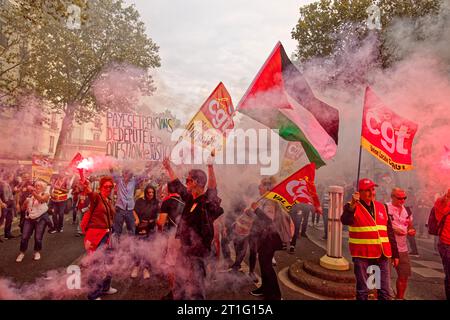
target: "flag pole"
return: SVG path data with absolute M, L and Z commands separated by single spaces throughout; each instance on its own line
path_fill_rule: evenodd
M 355 188 L 357 192 L 358 189 L 358 182 L 360 178 L 360 174 L 361 158 L 362 150 L 362 146 L 360 143 L 359 154 L 358 166 L 357 173 L 356 185 Z

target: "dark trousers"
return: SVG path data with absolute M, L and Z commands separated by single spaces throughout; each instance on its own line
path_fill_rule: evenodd
M 412 236 L 408 235 L 407 238 L 409 245 L 410 250 L 410 254 L 418 255 L 418 251 L 415 236 Z
M 445 291 L 447 300 L 450 300 L 450 245 L 445 244 L 439 241 L 438 245 L 438 249 L 442 260 L 445 276 L 444 284 L 445 286 Z
M 104 270 L 103 265 L 107 265 L 109 262 L 109 257 L 110 259 L 108 248 L 106 248 L 107 242 L 109 238 L 110 234 L 108 233 L 103 237 L 98 246 L 96 250 L 105 250 L 105 256 L 99 258 L 105 260 L 98 260 L 93 263 L 99 272 L 90 271 L 88 277 L 88 287 L 92 288 L 88 295 L 88 300 L 94 300 L 100 297 L 106 293 L 110 289 L 112 280 L 112 276 L 107 272 L 106 276 L 100 279 L 99 278 L 99 274 Z
M 52 202 L 53 213 L 52 216 L 54 228 L 58 231 L 61 231 L 63 228 L 64 220 L 64 216 L 66 208 L 67 201 L 62 201 L 58 202 Z
M 291 246 L 296 246 L 296 242 L 298 238 L 300 230 L 300 226 L 302 222 L 302 216 L 296 213 L 291 213 L 290 215 L 295 226 L 294 233 L 293 237 L 291 241 Z
M 248 245 L 248 236 L 246 237 L 235 236 L 233 240 L 235 250 L 236 254 L 236 259 L 233 265 L 232 264 L 232 268 L 239 270 L 244 259 L 247 251 Z
M 249 272 L 252 273 L 254 272 L 256 265 L 258 249 L 258 240 L 255 235 L 250 235 L 248 239 L 249 249 Z
M 22 210 L 19 213 L 20 218 L 19 223 L 20 232 L 23 233 L 23 231 L 25 219 L 26 212 Z
M 309 211 L 302 213 L 301 217 L 300 215 L 301 221 L 301 235 L 305 235 L 306 233 L 307 227 L 308 225 Z
M 282 241 L 277 233 L 270 233 L 264 236 L 259 240 L 261 241 L 258 247 L 258 253 L 259 263 L 261 271 L 261 276 L 262 282 L 261 286 L 265 301 L 266 300 L 281 300 L 281 293 L 276 272 L 275 271 L 272 264 L 272 260 L 274 256 L 275 251 L 283 249 Z
M 181 249 L 182 253 L 177 255 L 176 266 L 183 266 L 179 273 L 176 270 L 173 292 L 174 300 L 205 300 L 205 286 L 206 270 L 204 258 L 185 254 L 186 250 Z
M 324 230 L 324 237 L 327 238 L 328 236 L 328 211 L 329 209 L 327 208 L 325 209 L 323 209 L 323 214 Z
M 374 259 L 359 258 L 353 257 L 354 269 L 356 280 L 356 300 L 368 300 L 369 288 L 367 285 L 368 273 L 368 267 L 372 265 L 378 266 L 380 270 L 379 279 L 380 284 L 380 288 L 377 288 L 378 296 L 379 300 L 391 300 L 390 289 L 390 276 L 389 259 L 385 257 Z
M 26 253 L 29 241 L 34 231 L 34 251 L 41 251 L 42 247 L 42 241 L 46 226 L 46 221 L 42 217 L 34 220 L 32 219 L 24 219 L 23 231 L 20 246 L 20 252 Z
M 0 211 L 2 211 L 2 214 L 0 220 L 0 225 L 2 225 L 4 220 L 5 225 L 4 230 L 4 236 L 6 237 L 10 237 L 11 235 L 11 230 L 14 213 L 14 208 L 4 208 Z
M 220 241 L 221 245 L 222 254 L 225 261 L 230 264 L 232 260 L 231 261 L 231 256 L 230 249 L 229 245 L 231 241 L 231 237 L 228 235 L 224 235 L 226 236 L 222 236 Z

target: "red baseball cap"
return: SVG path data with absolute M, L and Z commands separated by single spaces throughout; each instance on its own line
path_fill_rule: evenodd
M 372 188 L 373 187 L 377 187 L 379 186 L 369 179 L 365 178 L 360 180 L 359 181 L 358 186 L 358 190 L 367 190 Z

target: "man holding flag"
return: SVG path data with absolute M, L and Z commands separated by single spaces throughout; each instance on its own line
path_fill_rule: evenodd
M 281 299 L 281 294 L 277 280 L 277 277 L 272 265 L 272 261 L 275 251 L 280 250 L 291 242 L 294 231 L 294 225 L 288 213 L 296 203 L 305 203 L 315 205 L 313 206 L 320 209 L 320 205 L 317 195 L 314 183 L 315 169 L 315 165 L 312 163 L 305 166 L 274 187 L 273 182 L 270 178 L 263 178 L 259 186 L 259 191 L 262 197 L 258 203 L 253 203 L 252 208 L 257 216 L 257 219 L 261 219 L 266 227 L 260 234 L 258 245 L 258 252 L 261 272 L 262 284 L 258 289 L 252 291 L 251 294 L 255 296 L 263 296 L 267 300 L 277 300 Z
M 356 279 L 356 300 L 368 300 L 369 286 L 367 282 L 370 271 L 369 266 L 376 265 L 379 269 L 379 275 L 378 300 L 390 300 L 390 283 L 389 260 L 392 256 L 395 268 L 399 262 L 399 255 L 395 236 L 390 219 L 383 204 L 375 200 L 377 184 L 368 179 L 361 179 L 358 183 L 358 191 L 353 194 L 351 202 L 345 204 L 343 213 L 341 217 L 341 222 L 345 225 L 349 225 L 349 247 L 354 265 L 354 271 Z

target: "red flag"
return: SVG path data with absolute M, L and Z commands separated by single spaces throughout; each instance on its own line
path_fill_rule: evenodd
M 186 127 L 184 138 L 190 142 L 192 138 L 201 146 L 206 149 L 214 149 L 219 150 L 224 141 L 222 141 L 228 129 L 233 129 L 234 125 L 233 118 L 234 108 L 232 102 L 231 97 L 222 82 L 220 82 L 203 104 L 198 112 L 194 116 Z M 196 124 L 200 124 L 199 128 Z M 214 129 L 211 131 L 207 129 Z
M 295 203 L 306 203 L 314 205 L 316 209 L 320 207 L 320 204 L 316 189 L 314 182 L 315 176 L 315 163 L 310 163 L 293 174 L 276 186 L 269 192 L 265 196 L 265 198 L 279 202 L 286 211 L 290 210 Z
M 417 131 L 418 125 L 411 121 L 401 117 L 395 113 L 382 102 L 368 86 L 365 93 L 365 99 L 363 115 L 361 141 L 361 145 L 370 153 L 396 171 L 412 170 L 412 146 L 414 137 Z
M 71 161 L 68 166 L 70 168 L 74 170 L 77 170 L 77 167 L 80 162 L 84 159 L 82 155 L 79 153 L 77 153 Z

